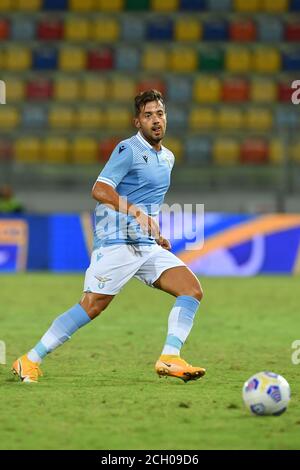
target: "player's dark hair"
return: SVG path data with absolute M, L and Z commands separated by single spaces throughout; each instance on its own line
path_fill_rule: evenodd
M 135 97 L 135 116 L 138 117 L 141 111 L 145 106 L 148 102 L 156 101 L 160 101 L 165 107 L 164 99 L 162 93 L 159 91 L 154 89 L 150 89 L 139 93 L 140 94 Z

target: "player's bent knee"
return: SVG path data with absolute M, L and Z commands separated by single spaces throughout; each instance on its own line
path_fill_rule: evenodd
M 107 308 L 114 296 L 106 295 L 85 294 L 82 299 L 80 303 L 81 305 L 85 310 L 91 319 L 93 319 L 100 315 L 103 311 Z

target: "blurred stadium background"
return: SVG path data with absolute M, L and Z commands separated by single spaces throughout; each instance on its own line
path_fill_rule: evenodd
M 167 202 L 205 203 L 206 211 L 252 214 L 299 211 L 300 175 L 300 106 L 292 104 L 292 82 L 300 78 L 300 0 L 0 0 L 0 79 L 6 82 L 8 104 L 0 106 L 0 183 L 9 183 L 29 213 L 79 212 L 94 209 L 89 190 L 117 142 L 135 132 L 132 126 L 132 101 L 137 92 L 153 86 L 165 94 L 168 108 L 168 133 L 164 143 L 175 152 L 177 161 Z

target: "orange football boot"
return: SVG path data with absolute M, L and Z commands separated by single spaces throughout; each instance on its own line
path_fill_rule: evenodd
M 204 368 L 198 367 L 194 367 L 178 356 L 174 355 L 161 355 L 155 365 L 155 369 L 157 373 L 160 377 L 165 376 L 170 376 L 179 378 L 186 382 L 192 380 L 196 380 L 200 378 L 205 375 L 206 371 Z
M 18 376 L 21 381 L 25 383 L 38 383 L 38 377 L 43 375 L 38 363 L 30 361 L 27 356 L 28 355 L 23 355 L 14 362 L 12 366 L 12 370 L 13 374 Z

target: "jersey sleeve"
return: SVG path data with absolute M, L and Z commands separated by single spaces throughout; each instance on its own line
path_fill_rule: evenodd
M 127 143 L 121 142 L 114 150 L 111 155 L 108 161 L 101 172 L 97 180 L 97 181 L 105 183 L 110 185 L 115 189 L 124 177 L 130 170 L 132 165 L 133 157 L 133 152 L 131 146 Z

